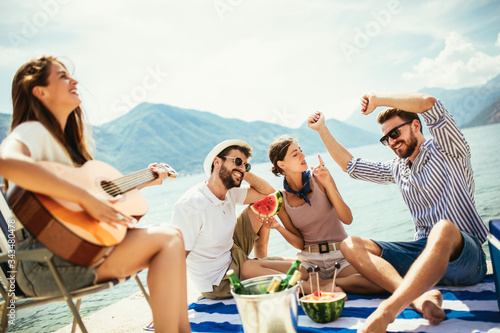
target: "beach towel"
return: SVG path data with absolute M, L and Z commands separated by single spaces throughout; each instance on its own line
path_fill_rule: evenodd
M 432 326 L 418 313 L 410 308 L 405 309 L 388 328 L 388 332 L 428 332 L 445 333 L 458 332 L 500 332 L 500 312 L 498 307 L 493 276 L 489 275 L 479 284 L 467 287 L 437 287 L 443 294 L 443 307 L 448 318 L 438 325 Z M 202 299 L 189 305 L 189 318 L 193 332 L 244 332 L 234 298 L 220 301 Z M 337 320 L 324 324 L 315 323 L 306 315 L 299 305 L 298 332 L 355 332 L 369 315 L 373 312 L 384 298 L 379 296 L 374 297 L 353 295 L 349 295 L 343 311 Z

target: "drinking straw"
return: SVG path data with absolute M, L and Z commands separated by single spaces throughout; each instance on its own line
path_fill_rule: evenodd
M 312 280 L 311 273 L 313 272 L 313 268 L 312 267 L 308 267 L 310 268 L 307 268 L 307 272 L 309 273 L 309 277 L 311 292 L 312 295 L 313 293 Z
M 319 276 L 318 272 L 320 271 L 320 267 L 316 265 L 315 267 L 314 265 L 314 270 L 316 277 L 317 284 L 318 296 L 321 296 L 321 292 L 319 286 Z
M 336 261 L 334 266 L 335 268 L 333 282 L 332 287 L 332 291 L 331 293 L 333 294 L 335 286 L 335 281 L 337 273 L 337 271 L 340 267 L 340 264 L 337 262 Z

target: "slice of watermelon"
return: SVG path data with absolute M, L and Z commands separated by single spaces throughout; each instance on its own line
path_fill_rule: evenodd
M 279 212 L 283 204 L 283 200 L 281 192 L 277 191 L 277 192 L 273 193 L 258 201 L 250 206 L 253 211 L 261 217 L 271 217 Z

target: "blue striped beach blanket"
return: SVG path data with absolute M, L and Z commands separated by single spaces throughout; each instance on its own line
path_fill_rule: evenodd
M 497 301 L 493 276 L 489 275 L 478 285 L 467 287 L 439 287 L 443 295 L 444 300 L 443 304 L 447 317 L 440 325 L 432 326 L 415 311 L 410 308 L 404 310 L 388 328 L 388 332 L 434 332 L 438 333 L 465 332 L 500 332 L 500 313 Z M 203 299 L 189 305 L 189 318 L 193 332 L 244 332 L 234 298 L 233 299 L 218 301 Z M 376 308 L 384 298 L 353 295 L 348 295 L 348 300 L 340 317 L 331 323 L 321 324 L 316 323 L 309 319 L 299 305 L 298 332 L 354 332 Z

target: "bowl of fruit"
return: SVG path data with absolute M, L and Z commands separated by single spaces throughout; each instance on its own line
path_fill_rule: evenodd
M 343 310 L 346 299 L 346 294 L 342 292 L 319 292 L 317 291 L 313 294 L 305 295 L 299 299 L 301 305 L 306 315 L 314 321 L 320 323 L 327 323 L 336 320 L 341 314 Z

